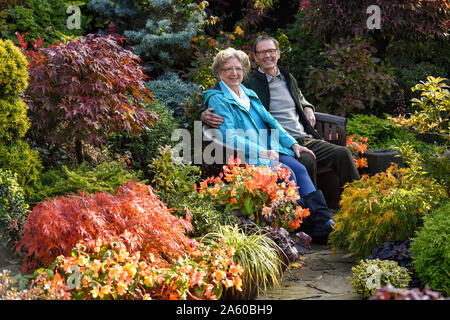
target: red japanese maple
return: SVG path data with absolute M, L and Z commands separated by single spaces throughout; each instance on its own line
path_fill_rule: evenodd
M 167 266 L 185 252 L 186 249 L 196 248 L 196 242 L 187 237 L 184 232 L 192 229 L 190 221 L 179 219 L 171 214 L 164 203 L 159 200 L 150 186 L 131 181 L 119 188 L 114 196 L 103 191 L 90 195 L 82 192 L 78 195 L 65 196 L 47 200 L 38 204 L 28 216 L 24 226 L 23 239 L 19 242 L 16 250 L 25 252 L 23 271 L 29 271 L 41 266 L 48 266 L 60 255 L 69 256 L 72 249 L 80 240 L 92 240 L 102 237 L 118 237 L 122 238 L 130 253 L 138 251 L 149 259 L 154 260 L 156 265 Z
M 70 39 L 65 42 L 53 44 L 47 48 L 41 48 L 37 54 L 30 55 L 29 73 L 30 77 L 30 84 L 25 94 L 24 99 L 29 107 L 29 115 L 33 125 L 30 133 L 34 136 L 36 142 L 41 140 L 58 144 L 71 141 L 75 138 L 78 143 L 83 142 L 94 144 L 100 144 L 104 142 L 107 135 L 113 132 L 125 131 L 131 133 L 137 133 L 148 126 L 158 115 L 148 113 L 143 101 L 151 101 L 151 93 L 145 86 L 145 76 L 142 68 L 139 64 L 139 58 L 131 52 L 121 47 L 119 39 L 111 36 L 88 35 L 84 38 Z M 78 160 L 82 161 L 82 154 L 78 154 Z

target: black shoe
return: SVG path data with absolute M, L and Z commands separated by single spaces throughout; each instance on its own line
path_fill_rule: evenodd
M 322 224 L 318 224 L 314 225 L 312 231 L 308 234 L 311 236 L 313 244 L 314 243 L 323 244 L 327 244 L 328 240 L 328 235 L 333 231 L 335 223 L 334 221 L 330 219 L 326 223 Z

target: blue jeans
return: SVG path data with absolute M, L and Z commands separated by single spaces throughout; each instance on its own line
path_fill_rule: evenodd
M 307 171 L 306 167 L 302 164 L 296 159 L 294 157 L 282 154 L 279 154 L 279 160 L 282 164 L 282 167 L 286 167 L 291 171 L 290 180 L 294 181 L 299 188 L 299 193 L 302 198 L 307 195 L 317 190 L 316 189 Z

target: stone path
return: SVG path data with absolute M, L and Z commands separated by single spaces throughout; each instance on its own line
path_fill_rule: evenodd
M 281 286 L 268 289 L 267 292 L 258 296 L 256 300 L 361 300 L 362 296 L 358 294 L 354 291 L 347 278 L 352 276 L 351 267 L 355 265 L 355 261 L 352 255 L 338 251 L 333 256 L 331 253 L 331 245 L 324 245 L 312 244 L 310 251 L 306 254 L 302 260 L 292 264 L 285 270 Z

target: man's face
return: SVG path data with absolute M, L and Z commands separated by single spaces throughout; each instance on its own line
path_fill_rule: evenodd
M 277 67 L 277 62 L 280 57 L 280 51 L 276 47 L 272 40 L 265 40 L 257 43 L 255 50 L 254 57 L 255 61 L 261 68 L 265 72 L 269 74 L 276 73 Z

